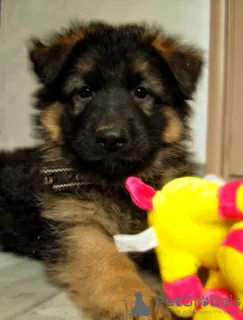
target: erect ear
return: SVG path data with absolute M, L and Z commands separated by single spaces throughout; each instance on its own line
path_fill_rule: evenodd
M 29 40 L 29 58 L 32 63 L 34 71 L 42 83 L 47 84 L 53 81 L 58 74 L 65 62 L 74 45 L 80 40 L 84 37 L 84 30 L 77 30 L 73 29 L 68 31 L 63 34 L 60 34 L 53 36 L 45 43 L 36 38 Z
M 127 178 L 125 183 L 127 191 L 129 192 L 132 199 L 135 204 L 142 209 L 147 210 L 152 210 L 153 208 L 152 204 L 152 200 L 156 192 L 152 187 L 142 182 L 142 180 L 138 178 L 134 177 L 130 177 L 128 178 Z
M 164 38 L 160 35 L 158 35 L 152 40 L 152 45 L 165 61 L 166 61 L 178 83 L 180 91 L 184 96 L 186 100 L 192 99 L 192 96 L 197 87 L 198 81 L 200 78 L 203 66 L 203 62 L 202 53 L 198 49 L 188 46 L 182 46 L 179 41 L 169 38 Z

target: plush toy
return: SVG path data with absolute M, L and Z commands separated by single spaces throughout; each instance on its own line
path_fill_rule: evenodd
M 195 177 L 178 178 L 168 183 L 160 190 L 156 192 L 153 188 L 145 184 L 139 179 L 135 177 L 129 177 L 126 181 L 126 187 L 129 192 L 134 203 L 142 209 L 148 210 L 148 224 L 154 229 L 159 245 L 155 248 L 160 268 L 166 302 L 173 312 L 182 317 L 206 318 L 243 320 L 242 306 L 243 296 L 243 180 L 238 180 L 221 185 L 203 178 Z M 204 288 L 197 274 L 200 267 L 206 267 L 209 271 L 209 277 Z

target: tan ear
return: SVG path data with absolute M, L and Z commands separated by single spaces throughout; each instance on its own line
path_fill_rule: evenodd
M 49 38 L 46 44 L 38 39 L 34 38 L 29 41 L 29 58 L 32 63 L 34 71 L 38 77 L 41 82 L 47 84 L 53 81 L 53 80 L 58 74 L 65 62 L 69 54 L 76 43 L 84 37 L 84 30 L 80 29 L 72 29 L 62 34 L 58 34 Z
M 196 89 L 202 71 L 203 65 L 202 53 L 198 49 L 188 46 L 182 46 L 179 41 L 171 38 L 166 38 L 158 34 L 152 41 L 152 45 L 161 56 L 166 62 L 170 68 L 174 76 L 178 83 L 180 91 L 184 96 L 186 100 L 190 100 L 193 94 Z

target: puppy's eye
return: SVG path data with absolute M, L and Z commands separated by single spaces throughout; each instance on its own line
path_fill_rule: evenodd
M 81 89 L 77 90 L 73 93 L 72 100 L 74 108 L 73 109 L 74 114 L 80 114 L 84 109 L 92 97 L 92 90 L 90 87 L 85 85 Z
M 149 94 L 148 90 L 144 87 L 142 86 L 137 87 L 134 91 L 135 98 L 136 97 L 140 99 L 143 99 L 147 97 Z
M 86 99 L 91 97 L 92 95 L 92 89 L 88 86 L 84 86 L 77 92 L 77 96 L 78 96 L 83 99 Z

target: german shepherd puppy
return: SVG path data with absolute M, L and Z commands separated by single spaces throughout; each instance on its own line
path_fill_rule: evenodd
M 192 115 L 187 100 L 191 100 L 201 73 L 203 64 L 201 52 L 192 46 L 183 46 L 179 40 L 166 36 L 161 30 L 141 25 L 126 25 L 114 26 L 98 22 L 88 24 L 72 24 L 70 28 L 49 36 L 46 40 L 32 39 L 29 49 L 29 57 L 40 86 L 35 96 L 35 127 L 44 142 L 35 148 L 0 153 L 0 243 L 3 251 L 10 251 L 43 260 L 49 277 L 59 284 L 65 286 L 73 302 L 93 319 L 123 319 L 127 317 L 123 299 L 132 300 L 136 292 L 142 292 L 144 301 L 151 309 L 148 319 L 169 318 L 166 307 L 154 303 L 156 292 L 140 275 L 140 271 L 145 270 L 160 276 L 153 251 L 140 254 L 123 254 L 116 249 L 113 238 L 117 234 L 137 234 L 147 228 L 147 214 L 133 204 L 124 187 L 124 180 L 131 175 L 139 177 L 156 189 L 174 178 L 195 173 L 193 162 L 187 142 L 190 136 L 188 122 Z M 142 315 L 132 319 L 143 319 Z

